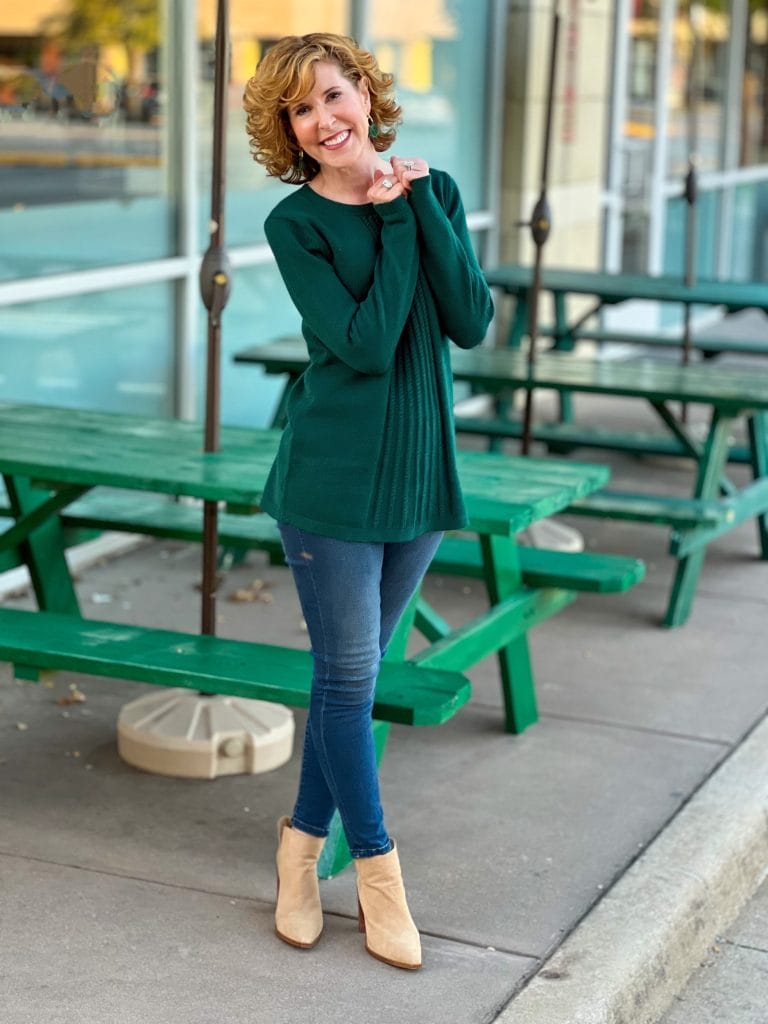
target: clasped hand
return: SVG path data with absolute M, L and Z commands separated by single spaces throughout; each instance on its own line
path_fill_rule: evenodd
M 402 196 L 406 197 L 410 191 L 412 180 L 429 175 L 429 167 L 425 160 L 414 158 L 402 158 L 391 156 L 390 163 L 392 168 L 391 172 L 385 173 L 378 169 L 374 171 L 373 182 L 368 191 L 368 198 L 373 204 L 389 202 Z

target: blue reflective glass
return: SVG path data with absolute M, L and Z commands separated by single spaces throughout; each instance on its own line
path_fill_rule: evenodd
M 35 302 L 3 308 L 0 318 L 0 399 L 73 407 L 87 407 L 161 417 L 173 415 L 173 343 L 172 339 L 173 289 L 169 284 L 157 284 Z
M 168 195 L 167 94 L 163 81 L 162 3 L 143 3 L 141 19 L 116 19 L 105 2 L 103 17 L 80 17 L 77 7 L 43 0 L 14 15 L 17 33 L 3 36 L 0 16 L 0 269 L 0 279 L 13 279 L 156 258 L 172 253 L 175 221 Z
M 265 375 L 260 367 L 232 362 L 232 355 L 241 349 L 289 334 L 298 334 L 300 326 L 300 319 L 291 302 L 275 263 L 240 269 L 234 273 L 231 295 L 222 319 L 221 386 L 221 419 L 224 424 L 243 426 L 269 426 L 282 388 L 282 379 Z M 202 419 L 204 402 L 207 319 L 202 309 L 197 333 L 198 341 L 194 357 L 198 387 L 196 405 L 197 415 Z

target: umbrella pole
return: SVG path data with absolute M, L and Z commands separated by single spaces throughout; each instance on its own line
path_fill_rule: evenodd
M 526 391 L 521 450 L 523 455 L 528 455 L 530 450 L 534 404 L 533 378 L 535 373 L 539 299 L 541 288 L 541 272 L 543 249 L 549 235 L 551 226 L 551 214 L 547 196 L 552 121 L 553 113 L 558 41 L 561 20 L 556 0 L 554 8 L 551 41 L 548 88 L 541 171 L 540 194 L 535 204 L 529 225 L 535 248 L 535 256 L 532 283 L 528 298 L 529 304 L 529 317 L 528 332 L 529 336 L 528 369 L 529 386 Z
M 691 51 L 688 70 L 688 106 L 687 129 L 689 155 L 683 195 L 686 204 L 685 285 L 692 288 L 696 280 L 697 208 L 698 189 L 697 184 L 696 152 L 698 145 L 698 72 L 699 68 L 697 27 L 698 9 L 696 4 L 692 3 L 689 8 L 689 23 L 691 34 Z M 691 304 L 687 302 L 684 308 L 682 363 L 686 366 L 690 363 L 692 346 Z M 687 422 L 688 405 L 683 404 L 681 408 L 681 419 L 683 423 Z
M 200 291 L 208 314 L 204 451 L 215 452 L 219 449 L 221 328 L 221 315 L 230 293 L 230 267 L 224 244 L 224 203 L 227 88 L 229 77 L 229 61 L 228 0 L 218 0 L 215 49 L 215 65 L 210 240 L 200 268 Z M 218 507 L 216 501 L 204 501 L 202 573 L 201 632 L 215 635 L 218 531 Z

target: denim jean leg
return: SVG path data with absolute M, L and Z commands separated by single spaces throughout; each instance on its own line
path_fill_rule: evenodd
M 407 605 L 420 584 L 444 536 L 443 532 L 432 532 L 420 536 L 409 542 L 385 544 L 380 587 L 381 605 L 380 650 L 383 658 L 396 627 Z
M 292 569 L 312 645 L 314 668 L 309 721 L 294 820 L 296 826 L 318 835 L 326 834 L 334 805 L 338 807 L 353 857 L 386 852 L 391 846 L 383 821 L 371 717 L 375 684 L 380 658 L 380 607 L 379 586 L 384 545 L 340 541 L 308 533 L 280 524 L 287 561 Z

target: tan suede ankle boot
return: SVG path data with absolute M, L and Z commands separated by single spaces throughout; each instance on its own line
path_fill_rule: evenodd
M 405 969 L 414 970 L 421 967 L 421 947 L 419 933 L 408 910 L 397 850 L 394 848 L 387 854 L 355 859 L 358 890 L 358 921 L 360 930 L 366 933 L 366 950 L 374 957 L 390 965 Z
M 323 922 L 317 873 L 317 863 L 325 840 L 292 828 L 290 818 L 282 817 L 278 823 L 277 880 L 277 898 L 275 916 L 275 931 L 283 941 L 296 947 L 310 949 L 317 943 L 323 928 Z

